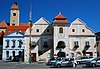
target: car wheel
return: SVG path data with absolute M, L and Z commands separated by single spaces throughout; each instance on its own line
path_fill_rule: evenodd
M 80 62 L 77 62 L 77 64 L 80 64 Z
M 97 64 L 92 64 L 92 67 L 95 67 L 96 65 Z
M 56 66 L 59 68 L 62 66 L 59 64 Z

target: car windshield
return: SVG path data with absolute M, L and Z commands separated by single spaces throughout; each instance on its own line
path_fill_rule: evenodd
M 100 58 L 95 58 L 91 61 L 95 61 Z

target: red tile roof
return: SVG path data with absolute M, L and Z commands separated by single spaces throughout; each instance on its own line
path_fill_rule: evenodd
M 10 32 L 14 32 L 18 30 L 22 32 L 25 32 L 29 27 L 29 25 L 27 24 L 25 25 L 24 23 L 23 25 L 15 26 L 8 26 L 4 34 L 5 35 L 6 35 Z
M 67 18 L 64 16 L 60 13 L 54 18 Z
M 17 2 L 14 2 L 11 8 L 11 10 L 18 10 L 19 9 L 18 6 Z
M 68 20 L 67 22 L 65 15 L 64 17 L 60 12 L 54 19 L 53 24 L 69 24 Z
M 5 20 L 3 20 L 0 24 L 0 28 L 4 28 L 8 27 L 8 26 Z

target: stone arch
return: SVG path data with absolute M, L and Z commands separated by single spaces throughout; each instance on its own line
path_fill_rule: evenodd
M 59 41 L 57 45 L 57 48 L 65 48 L 66 47 L 64 42 L 63 41 Z

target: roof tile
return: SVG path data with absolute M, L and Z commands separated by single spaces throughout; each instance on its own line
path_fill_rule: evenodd
M 4 28 L 8 27 L 8 26 L 5 20 L 3 20 L 0 24 L 0 28 L 3 28 L 6 27 Z

